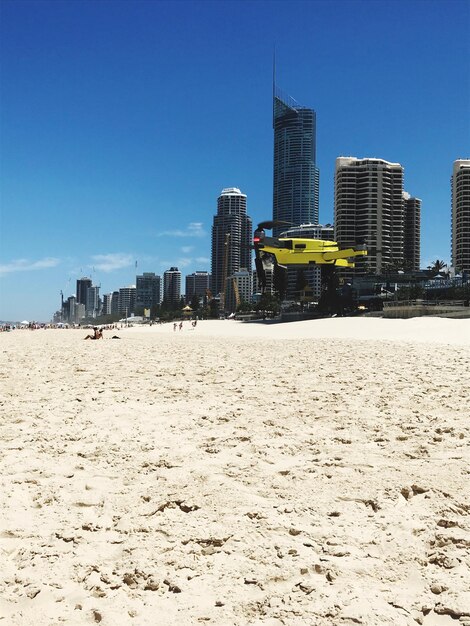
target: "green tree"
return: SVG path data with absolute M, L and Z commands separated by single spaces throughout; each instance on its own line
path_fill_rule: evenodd
M 209 301 L 209 316 L 212 318 L 218 318 L 219 314 L 219 301 L 214 298 L 213 299 Z
M 442 260 L 436 259 L 431 265 L 427 267 L 427 268 L 430 272 L 432 276 L 436 276 L 448 265 Z
M 200 299 L 198 295 L 197 294 L 193 294 L 191 298 L 191 300 L 190 305 L 193 310 L 194 311 L 198 311 L 200 307 Z
M 251 303 L 244 300 L 242 300 L 238 306 L 237 308 L 237 312 L 247 312 L 251 311 L 253 307 Z
M 259 303 L 255 307 L 255 311 L 267 311 L 274 315 L 278 315 L 280 311 L 280 300 L 279 296 L 266 293 L 261 296 Z
M 423 299 L 425 296 L 425 291 L 423 287 L 419 285 L 404 286 L 400 287 L 396 292 L 395 296 L 397 301 Z

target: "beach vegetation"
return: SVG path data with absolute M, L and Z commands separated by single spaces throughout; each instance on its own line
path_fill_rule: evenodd
M 268 294 L 270 293 L 263 293 L 259 301 L 254 308 L 257 311 L 264 311 L 268 312 L 273 316 L 279 315 L 281 306 L 280 305 L 281 301 L 278 295 Z
M 430 272 L 431 276 L 436 276 L 443 270 L 447 267 L 447 265 L 444 260 L 436 259 L 432 264 L 427 267 L 427 270 Z
M 198 311 L 200 308 L 200 298 L 197 294 L 193 294 L 191 298 L 190 305 L 193 311 Z

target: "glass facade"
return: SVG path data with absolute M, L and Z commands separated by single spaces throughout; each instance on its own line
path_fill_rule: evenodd
M 273 219 L 287 222 L 292 226 L 310 223 L 318 223 L 319 215 L 319 171 L 316 165 L 316 116 L 315 111 L 302 106 L 295 102 L 292 98 L 284 96 L 280 91 L 276 90 L 274 95 L 273 110 L 274 147 L 273 215 Z M 280 226 L 273 229 L 273 234 L 277 236 L 285 227 Z

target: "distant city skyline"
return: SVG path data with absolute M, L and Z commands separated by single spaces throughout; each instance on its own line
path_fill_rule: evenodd
M 0 112 L 0 320 L 50 320 L 61 300 L 75 293 L 76 280 L 88 275 L 103 295 L 135 282 L 136 273 L 153 272 L 161 276 L 171 266 L 185 274 L 210 270 L 211 228 L 215 199 L 224 187 L 239 187 L 248 197 L 253 224 L 272 217 L 273 172 L 272 117 L 272 60 L 275 47 L 277 83 L 317 114 L 316 164 L 320 173 L 319 222 L 333 223 L 335 159 L 340 156 L 370 156 L 403 165 L 406 191 L 421 199 L 421 267 L 438 258 L 451 263 L 451 179 L 454 161 L 470 157 L 470 6 L 466 0 L 390 2 L 360 0 L 303 2 L 229 1 L 223 3 L 191 2 L 87 2 L 4 0 L 0 5 L 0 36 L 2 105 Z

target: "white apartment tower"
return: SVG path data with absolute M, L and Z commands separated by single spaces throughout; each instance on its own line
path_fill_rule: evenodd
M 252 302 L 253 284 L 252 272 L 245 268 L 240 268 L 240 271 L 234 272 L 232 276 L 228 277 L 227 294 L 227 298 L 225 304 L 225 309 L 234 313 L 241 302 Z
M 470 273 L 470 159 L 461 159 L 454 161 L 451 181 L 452 201 L 452 216 L 451 249 L 452 264 L 458 271 L 463 272 Z
M 214 296 L 220 294 L 227 282 L 227 278 L 242 268 L 246 268 L 251 271 L 252 257 L 251 245 L 252 229 L 252 220 L 247 214 L 247 196 L 237 188 L 233 187 L 223 189 L 217 201 L 217 214 L 213 217 L 211 259 L 211 289 Z
M 336 159 L 335 178 L 335 239 L 343 248 L 362 242 L 366 243 L 368 256 L 356 261 L 356 275 L 370 272 L 378 274 L 392 267 L 398 267 L 404 263 L 404 211 L 403 188 L 403 167 L 398 163 L 392 163 L 381 159 L 371 158 L 340 157 Z

